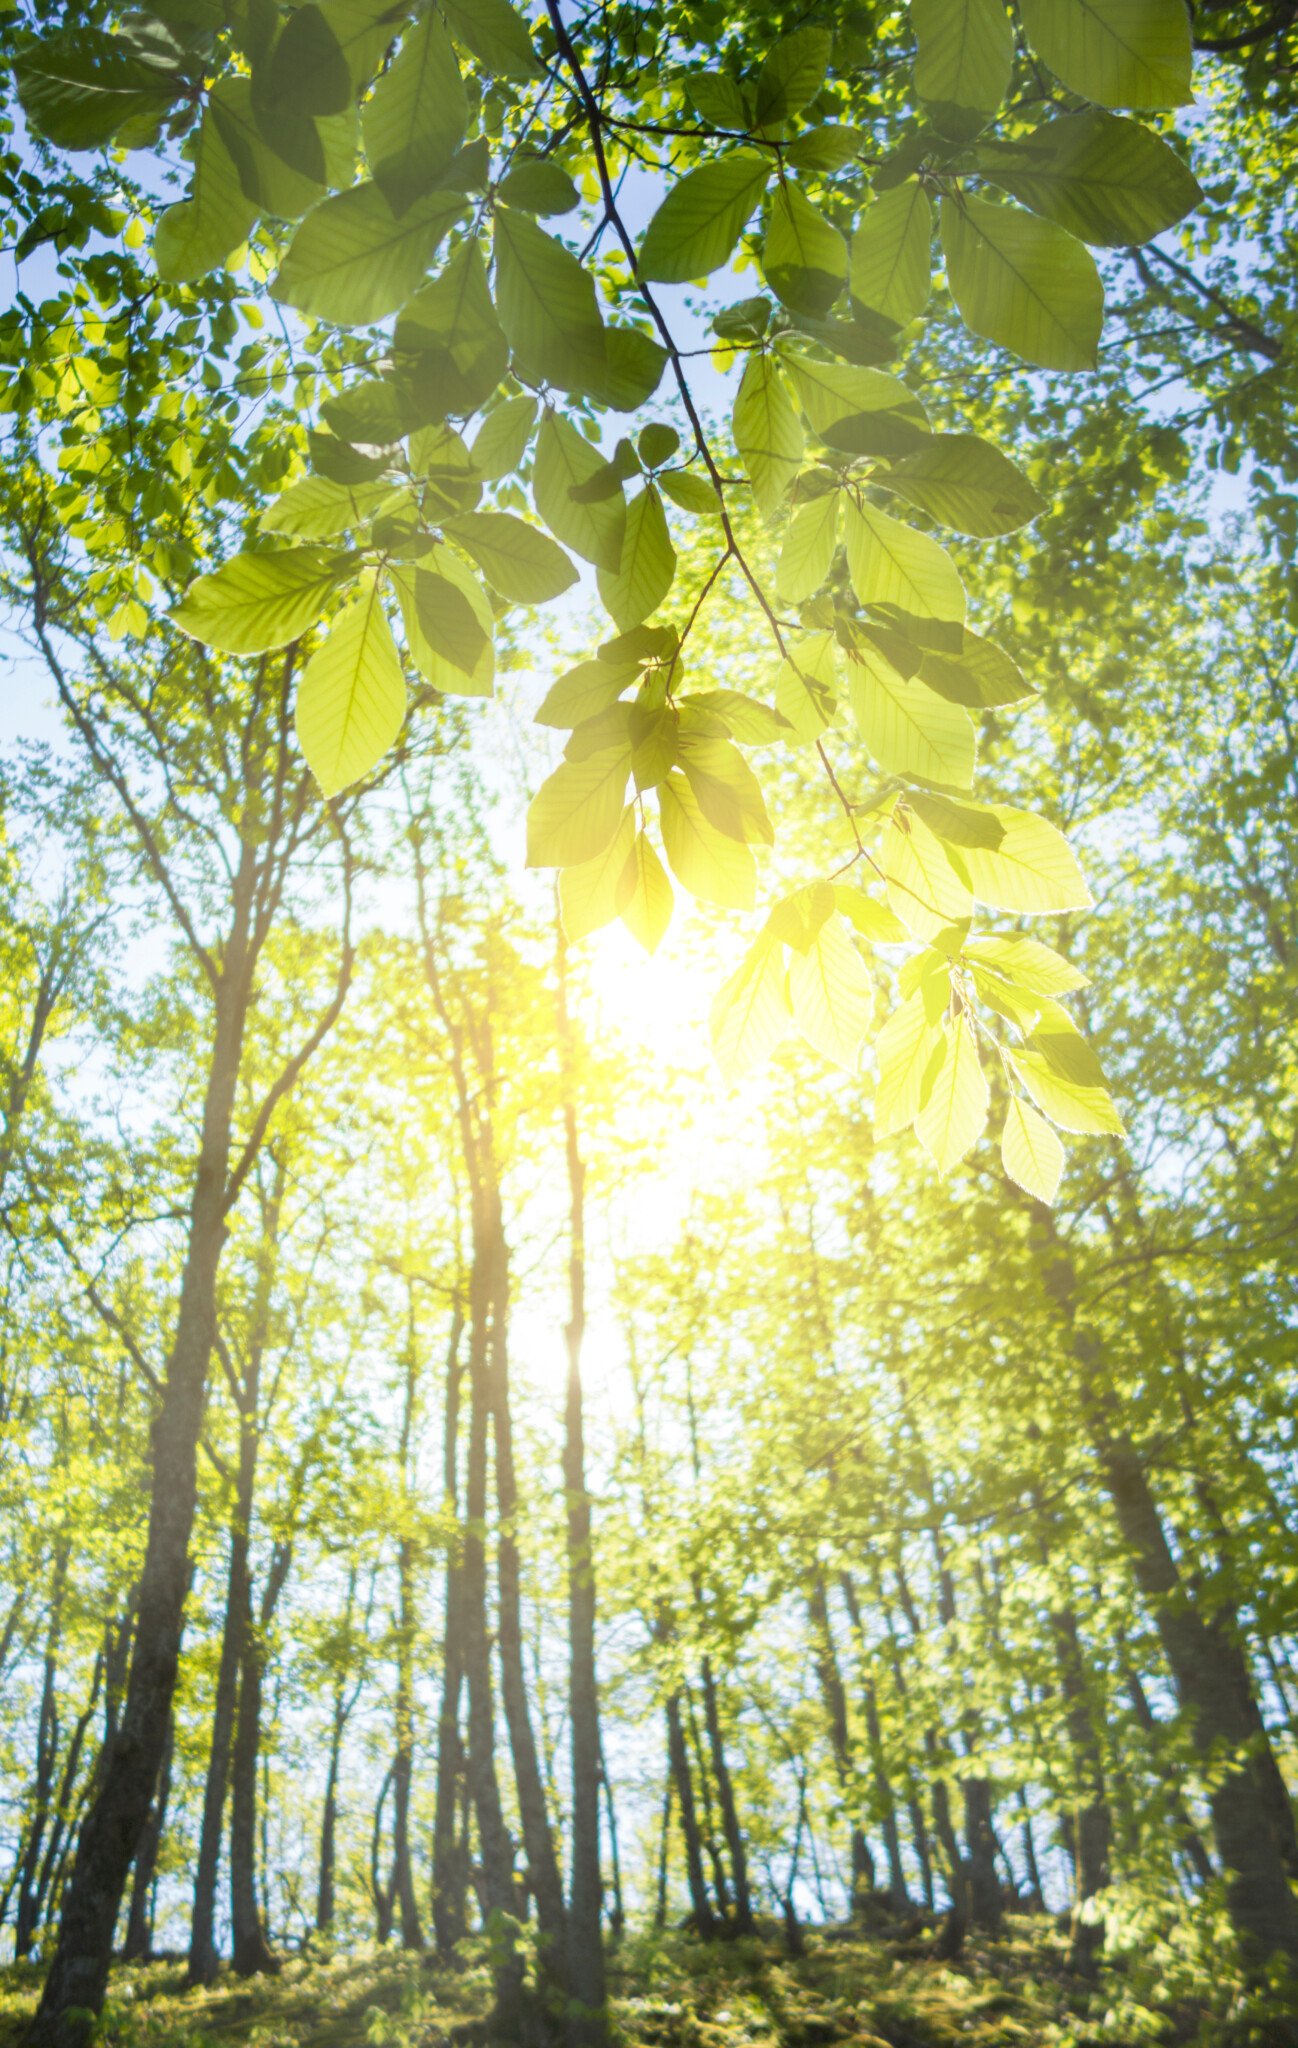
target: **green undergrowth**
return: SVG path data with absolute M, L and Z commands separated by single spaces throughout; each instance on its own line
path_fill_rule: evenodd
M 1261 2021 L 1223 2012 L 1219 1995 L 1186 1996 L 1182 1985 L 1164 1998 L 1129 1965 L 1106 1968 L 1098 1987 L 1082 1988 L 1066 1969 L 1066 1941 L 1052 1923 L 1039 1917 L 1012 1919 L 1002 1940 L 971 1943 L 957 1965 L 936 1958 L 931 1935 L 883 1938 L 835 1928 L 808 1932 L 805 1955 L 794 1959 L 776 1933 L 707 1945 L 680 1933 L 629 1939 L 611 1958 L 610 1985 L 614 2040 L 624 2048 L 1017 2048 L 1143 2048 L 1143 2044 L 1268 2044 L 1292 2038 Z M 388 1950 L 287 1958 L 278 1975 L 248 1982 L 227 1975 L 207 1990 L 185 1990 L 181 1965 L 165 1963 L 115 1969 L 100 2037 L 106 2048 L 367 2048 L 442 2048 L 442 2044 L 489 2044 L 490 1979 L 484 1947 L 454 1970 Z M 39 1987 L 39 1970 L 13 1965 L 0 1973 L 0 2048 L 18 2048 Z

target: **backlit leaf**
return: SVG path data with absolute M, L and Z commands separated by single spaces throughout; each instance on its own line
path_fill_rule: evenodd
M 789 1033 L 792 1022 L 782 948 L 764 933 L 752 946 L 740 966 L 721 987 L 711 1009 L 711 1029 L 714 1052 L 724 1076 L 737 1081 L 762 1062 Z
M 625 875 L 631 878 L 630 892 L 621 910 L 623 921 L 643 948 L 651 955 L 656 951 L 670 923 L 674 900 L 671 882 L 651 842 L 642 830 L 637 835 L 626 865 Z
M 346 326 L 368 325 L 397 309 L 416 291 L 440 242 L 466 209 L 462 194 L 436 190 L 396 215 L 380 186 L 370 182 L 332 196 L 313 209 L 296 232 L 272 286 L 273 296 L 303 312 Z
M 726 263 L 768 183 L 772 166 L 769 156 L 753 150 L 735 150 L 702 165 L 677 180 L 651 220 L 641 248 L 642 273 L 652 281 L 683 282 L 708 275 Z
M 915 1133 L 934 1161 L 940 1175 L 945 1176 L 968 1154 L 986 1126 L 989 1109 L 989 1092 L 971 1025 L 963 1013 L 948 1025 L 944 1057 L 932 1079 L 927 1098 L 915 1120 Z
M 626 631 L 649 617 L 666 597 L 675 576 L 676 560 L 659 494 L 653 484 L 648 484 L 628 503 L 621 554 L 616 573 L 598 567 L 597 578 L 602 603 L 621 630 Z
M 354 566 L 356 557 L 321 547 L 306 547 L 239 553 L 216 570 L 198 578 L 171 614 L 172 623 L 194 638 L 231 655 L 258 653 L 290 643 L 315 623 Z
M 624 910 L 635 886 L 635 873 L 631 864 L 636 836 L 636 806 L 626 806 L 619 827 L 607 846 L 591 860 L 562 868 L 559 878 L 559 895 L 563 925 L 567 938 L 574 942 L 612 922 Z
M 783 385 L 775 360 L 764 353 L 750 354 L 734 405 L 733 426 L 735 441 L 753 487 L 754 498 L 762 514 L 769 517 L 780 504 L 799 468 L 805 441 L 801 424 Z
M 1086 243 L 1118 246 L 1143 243 L 1174 225 L 1202 201 L 1201 189 L 1184 161 L 1164 140 L 1142 124 L 1092 108 L 1058 117 L 1017 141 L 986 141 L 978 151 L 979 170 L 1033 211 L 1052 220 Z
M 864 644 L 846 657 L 850 704 L 861 736 L 879 766 L 891 773 L 967 789 L 972 783 L 975 754 L 975 731 L 966 713 L 927 688 L 921 681 L 902 677 L 879 651 Z
M 956 140 L 968 140 L 980 130 L 1001 105 L 1009 86 L 1013 62 L 1013 34 L 1003 0 L 910 0 L 918 47 L 914 85 L 935 127 Z
M 657 789 L 664 845 L 671 870 L 686 889 L 699 899 L 739 910 L 752 909 L 756 891 L 756 868 L 750 847 L 719 832 L 708 820 L 683 773 L 674 769 Z
M 400 660 L 383 607 L 376 578 L 371 571 L 363 578 L 357 594 L 333 622 L 327 636 L 308 661 L 298 689 L 295 718 L 298 741 L 322 791 L 327 797 L 367 775 L 397 740 L 405 716 L 407 693 Z
M 941 232 L 951 291 L 962 317 L 974 333 L 1004 346 L 1031 363 L 1052 369 L 1071 370 L 1094 367 L 1103 317 L 1104 291 L 1095 263 L 1083 244 L 1059 226 L 1021 210 L 963 194 L 959 201 L 944 198 L 941 208 Z
M 1047 1206 L 1053 1204 L 1064 1164 L 1064 1148 L 1056 1133 L 1030 1105 L 1015 1095 L 1010 1101 L 1002 1139 L 1002 1160 L 1006 1172 L 1014 1182 Z
M 921 314 L 928 300 L 931 283 L 932 208 L 927 193 L 917 180 L 911 178 L 878 194 L 860 216 L 851 244 L 849 287 L 853 299 L 868 310 L 900 326 Z
M 849 574 L 858 599 L 864 605 L 888 606 L 910 620 L 935 620 L 960 625 L 964 619 L 965 602 L 963 586 L 953 562 L 936 541 L 892 518 L 867 502 L 848 500 L 845 511 L 845 536 Z
M 1091 907 L 1092 897 L 1074 855 L 1062 835 L 1044 819 L 1012 807 L 997 805 L 991 807 L 1005 834 L 996 848 L 966 847 L 962 856 L 976 899 L 993 907 L 1022 912 L 1044 912 Z
M 789 968 L 789 989 L 796 1026 L 809 1043 L 824 1056 L 850 1072 L 856 1072 L 861 1048 L 874 1014 L 874 988 L 864 962 L 837 918 L 831 917 L 821 924 L 805 952 L 794 952 Z
M 1022 21 L 1031 47 L 1063 83 L 1081 96 L 1109 108 L 1161 109 L 1187 104 L 1192 98 L 1190 17 L 1183 0 L 1021 0 Z
M 504 597 L 521 603 L 540 603 L 558 595 L 576 580 L 576 571 L 566 555 L 548 535 L 512 515 L 499 512 L 469 513 L 443 523 L 445 533 L 472 556 L 493 587 Z
M 575 761 L 564 761 L 542 784 L 529 806 L 527 816 L 527 865 L 534 867 L 564 867 L 590 861 L 606 849 L 621 825 L 630 761 L 630 745 L 623 744 Z
M 944 1041 L 941 1026 L 931 1021 L 921 994 L 912 995 L 889 1016 L 874 1041 L 874 1053 L 877 1077 L 874 1104 L 874 1124 L 876 1139 L 883 1140 L 910 1126 L 925 1103 L 939 1061 L 944 1055 Z

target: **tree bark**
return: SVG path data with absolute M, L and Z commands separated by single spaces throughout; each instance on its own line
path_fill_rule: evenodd
M 449 1960 L 466 1929 L 467 1847 L 457 1831 L 458 1794 L 465 1770 L 465 1755 L 460 1723 L 460 1705 L 464 1682 L 464 1606 L 462 1534 L 458 1521 L 459 1499 L 458 1450 L 462 1368 L 459 1348 L 465 1319 L 458 1298 L 453 1313 L 446 1372 L 443 1448 L 443 1500 L 448 1514 L 457 1518 L 457 1537 L 448 1547 L 445 1572 L 444 1629 L 433 1838 L 433 1883 L 432 1912 L 436 1952 L 443 1961 Z
M 47 1825 L 51 1823 L 55 1772 L 59 1742 L 58 1671 L 71 1542 L 64 1534 L 56 1546 L 51 1583 L 49 1614 L 42 1668 L 42 1680 L 28 1830 L 19 1869 L 15 1915 L 15 1960 L 24 1961 L 34 1944 L 39 1920 L 38 1874 Z
M 155 1879 L 170 1792 L 174 1750 L 174 1717 L 173 1713 L 156 1793 L 136 1857 L 126 1934 L 122 1951 L 124 1961 L 149 1961 L 152 1952 Z
M 29 2038 L 33 2048 L 81 2048 L 104 2001 L 118 1909 L 155 1788 L 165 1747 L 176 1680 L 196 1497 L 196 1460 L 215 1324 L 216 1275 L 226 1235 L 225 1214 L 234 1097 L 245 1033 L 253 955 L 250 934 L 256 866 L 252 841 L 244 839 L 234 886 L 234 914 L 215 991 L 213 1035 L 175 1334 L 152 1434 L 152 1484 L 147 1541 L 124 1712 L 106 1755 L 99 1787 L 83 1825 L 65 1898 L 57 1943 Z
M 257 1860 L 258 1773 L 261 1741 L 261 1714 L 269 1633 L 292 1559 L 292 1544 L 281 1540 L 274 1544 L 256 1625 L 249 1611 L 244 1633 L 236 1724 L 231 1756 L 230 1884 L 233 1969 L 241 1976 L 276 1972 L 280 1966 L 266 1935 L 258 1897 Z
M 1074 1925 L 1071 1959 L 1073 1969 L 1085 1977 L 1095 1977 L 1104 1937 L 1103 1921 L 1084 1918 L 1079 1910 L 1108 1887 L 1112 1828 L 1106 1789 L 1103 1755 L 1095 1722 L 1080 1635 L 1072 1608 L 1055 1608 L 1050 1615 L 1072 1761 L 1072 1806 L 1065 1818 L 1068 1843 L 1075 1869 L 1078 1912 Z
M 754 1926 L 744 1835 L 740 1824 L 732 1779 L 721 1726 L 718 1693 L 710 1657 L 706 1653 L 702 1660 L 701 1674 L 709 1747 L 730 1863 L 735 1901 L 734 1929 L 737 1934 L 751 1934 Z
M 586 1482 L 584 1396 L 581 1367 L 586 1317 L 585 1164 L 581 1154 L 577 1112 L 575 1060 L 567 1002 L 566 957 L 560 928 L 557 965 L 557 1024 L 563 1088 L 563 1115 L 569 1199 L 569 1312 L 564 1331 L 567 1359 L 563 1472 L 567 1511 L 566 1530 L 569 1642 L 569 1707 L 572 1792 L 572 1849 L 566 1937 L 567 1988 L 569 2000 L 568 2038 L 573 2048 L 596 2048 L 607 2039 L 607 1992 L 602 1927 L 603 1887 L 600 1862 L 599 1805 L 602 1752 L 596 1660 L 596 1590 L 590 1497 Z
M 674 1690 L 665 1702 L 670 1767 L 680 1819 L 693 1921 L 701 1938 L 709 1939 L 716 1933 L 716 1925 L 704 1873 L 702 1844 L 695 1805 L 679 1692 Z
M 187 1978 L 190 1985 L 214 1983 L 221 1963 L 215 1940 L 216 1905 L 230 1759 L 249 1605 L 249 1544 L 257 1444 L 256 1431 L 245 1424 L 241 1427 L 235 1510 L 231 1524 L 225 1617 L 215 1690 L 201 1826 L 194 1885 Z

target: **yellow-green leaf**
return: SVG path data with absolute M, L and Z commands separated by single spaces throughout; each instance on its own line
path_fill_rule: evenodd
M 972 1028 L 963 1014 L 948 1027 L 944 1057 L 933 1078 L 926 1101 L 914 1122 L 917 1136 L 934 1161 L 940 1175 L 945 1176 L 968 1154 L 986 1126 L 989 1108 L 989 1093 Z
M 739 1079 L 757 1065 L 788 1035 L 792 1021 L 781 946 L 763 933 L 719 991 L 712 1006 L 711 1027 L 714 1052 L 723 1073 L 731 1080 Z
M 917 936 L 930 942 L 947 929 L 964 923 L 972 916 L 973 898 L 960 857 L 945 847 L 916 814 L 895 812 L 885 834 L 883 860 L 889 904 L 905 926 Z
M 706 817 L 686 777 L 678 770 L 673 770 L 659 787 L 658 794 L 664 846 L 670 867 L 681 884 L 697 897 L 726 907 L 744 910 L 753 908 L 756 891 L 756 867 L 750 847 L 719 832 Z
M 1067 87 L 1084 98 L 1109 108 L 1164 109 L 1186 104 L 1193 98 L 1190 14 L 1183 0 L 1020 0 L 1023 23 L 1031 48 Z
M 818 592 L 828 576 L 837 543 L 840 492 L 832 489 L 798 507 L 789 520 L 777 568 L 777 588 L 785 602 L 800 603 Z
M 1002 1159 L 1006 1172 L 1014 1182 L 1047 1206 L 1053 1204 L 1064 1164 L 1064 1148 L 1056 1133 L 1031 1105 L 1016 1096 L 1010 1100 L 1002 1140 Z
M 620 630 L 627 631 L 649 617 L 665 599 L 675 577 L 676 559 L 660 496 L 654 485 L 648 483 L 628 505 L 619 566 L 615 573 L 598 567 L 597 578 L 601 599 Z
M 1003 0 L 911 0 L 911 13 L 918 43 L 914 87 L 934 125 L 944 134 L 961 141 L 973 138 L 999 108 L 1009 87 L 1013 63 L 1013 34 Z
M 636 807 L 627 804 L 619 826 L 608 846 L 591 860 L 563 868 L 559 878 L 559 897 L 565 935 L 573 942 L 610 923 L 624 911 L 635 885 L 634 871 L 630 864 L 636 836 Z
M 874 1013 L 874 989 L 862 958 L 836 917 L 831 917 L 821 924 L 805 953 L 795 951 L 789 965 L 789 989 L 796 1026 L 812 1046 L 830 1060 L 852 1072 L 856 1071 L 861 1047 Z
M 1104 307 L 1104 289 L 1093 259 L 1083 244 L 1061 227 L 1025 211 L 962 193 L 959 199 L 942 199 L 941 234 L 951 292 L 963 319 L 975 334 L 1004 346 L 1032 364 L 1061 371 L 1095 367 Z
M 861 306 L 900 326 L 921 314 L 928 299 L 931 282 L 932 207 L 926 192 L 916 179 L 909 179 L 880 193 L 862 213 L 852 240 L 849 276 L 849 293 Z
M 733 417 L 734 439 L 750 479 L 758 509 L 768 518 L 777 509 L 791 485 L 802 459 L 804 436 L 802 426 L 785 390 L 774 358 L 764 353 L 750 354 L 735 402 Z
M 653 846 L 644 832 L 639 831 L 625 866 L 631 883 L 630 892 L 621 909 L 623 920 L 636 939 L 651 956 L 656 951 L 670 923 L 674 899 L 670 880 Z
M 320 617 L 331 596 L 355 565 L 355 556 L 324 548 L 310 546 L 239 553 L 216 570 L 197 578 L 170 616 L 174 624 L 195 639 L 234 655 L 264 652 L 295 640 Z
M 542 784 L 527 811 L 527 865 L 535 867 L 567 867 L 592 860 L 606 848 L 620 827 L 630 764 L 630 747 L 624 743 L 577 760 L 565 760 Z
M 376 574 L 367 571 L 354 598 L 332 624 L 327 637 L 310 657 L 298 689 L 295 718 L 297 735 L 305 757 L 325 796 L 330 796 L 366 775 L 394 744 L 404 721 L 407 693 L 400 660 L 382 604 Z
M 1074 855 L 1062 835 L 1044 819 L 1009 806 L 995 805 L 990 810 L 1002 829 L 1002 837 L 995 847 L 970 846 L 961 850 L 975 898 L 988 905 L 1007 910 L 1036 913 L 1091 907 L 1093 900 Z
M 926 1102 L 937 1065 L 945 1050 L 941 1025 L 930 1021 L 922 995 L 914 994 L 890 1015 L 876 1037 L 874 1049 L 877 1077 L 874 1108 L 875 1135 L 880 1141 L 908 1127 Z
M 965 593 L 955 564 L 937 542 L 883 513 L 868 502 L 849 502 L 846 509 L 845 532 L 848 566 L 853 587 L 861 604 L 891 607 L 908 619 L 940 621 L 962 626 L 965 612 Z
M 850 703 L 861 737 L 879 765 L 891 773 L 964 789 L 971 787 L 975 756 L 975 734 L 969 715 L 916 680 L 903 677 L 877 648 L 864 641 L 846 657 Z

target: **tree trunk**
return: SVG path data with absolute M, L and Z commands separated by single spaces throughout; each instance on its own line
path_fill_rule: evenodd
M 964 1805 L 965 1834 L 969 1860 L 968 1875 L 969 1909 L 972 1922 L 995 1936 L 1003 1931 L 1003 1896 L 995 1865 L 996 1841 L 993 1825 L 990 1781 L 983 1776 L 969 1776 L 961 1781 Z
M 57 1678 L 71 1541 L 63 1535 L 55 1550 L 37 1727 L 36 1749 L 27 1837 L 19 1869 L 15 1923 L 15 1960 L 25 1960 L 34 1943 L 39 1921 L 38 1875 L 47 1825 L 51 1822 L 59 1733 Z
M 462 1538 L 458 1535 L 448 1546 L 445 1575 L 445 1612 L 433 1838 L 433 1884 L 432 1911 L 436 1952 L 443 1961 L 449 1960 L 466 1929 L 467 1846 L 457 1832 L 458 1793 L 466 1766 L 460 1723 L 460 1705 L 464 1682 L 464 1601 Z M 443 1451 L 443 1500 L 448 1515 L 459 1517 L 458 1446 L 462 1367 L 459 1352 L 464 1320 L 462 1308 L 457 1298 L 448 1350 L 445 1395 Z
M 497 1573 L 499 1600 L 497 1639 L 501 1674 L 501 1692 L 510 1744 L 529 1885 L 536 1902 L 539 1939 L 539 1964 L 545 1978 L 558 1990 L 566 1989 L 566 1916 L 562 1886 L 527 1695 L 522 1656 L 521 1573 L 516 1534 L 518 1508 L 509 1389 L 507 1331 L 509 1265 L 495 1184 L 488 1189 L 491 1298 L 489 1354 L 491 1402 L 493 1412 L 498 1516 Z
M 1260 1759 L 1264 1742 L 1244 1652 L 1228 1617 L 1204 1612 L 1183 1580 L 1134 1444 L 1126 1432 L 1112 1427 L 1109 1400 L 1101 1387 L 1099 1341 L 1088 1331 L 1074 1328 L 1072 1343 L 1084 1376 L 1083 1394 L 1100 1467 L 1141 1593 L 1150 1607 L 1197 1750 L 1214 1764 L 1209 1802 L 1215 1841 L 1226 1876 L 1227 1906 L 1247 1967 L 1258 1970 L 1277 1952 L 1298 1963 L 1298 1905 L 1289 1885 L 1276 1823 L 1272 1785 Z
M 255 1628 L 249 1611 L 245 1624 L 235 1731 L 231 1756 L 230 1885 L 233 1969 L 240 1977 L 275 1972 L 281 1967 L 267 1939 L 257 1894 L 257 1819 L 262 1697 L 269 1631 L 291 1562 L 291 1545 L 278 1540 L 274 1547 Z
M 397 1649 L 396 1744 L 393 1786 L 393 1851 L 392 1890 L 398 1906 L 403 1949 L 418 1952 L 424 1945 L 413 1876 L 409 1820 L 414 1758 L 413 1652 L 416 1624 L 415 1620 L 412 1543 L 404 1536 L 400 1542 L 398 1560 L 399 1610 Z
M 666 1709 L 669 1759 L 685 1850 L 687 1879 L 694 1923 L 701 1938 L 710 1939 L 717 1930 L 704 1874 L 702 1843 L 698 1824 L 682 1717 L 680 1694 L 675 1691 L 667 1698 Z
M 187 1979 L 190 1985 L 214 1983 L 221 1964 L 215 1941 L 216 1903 L 233 1732 L 250 1597 L 249 1574 L 249 1545 L 257 1447 L 257 1434 L 244 1417 L 240 1433 L 240 1454 L 234 1514 L 231 1522 L 225 1617 L 216 1681 L 200 1834 L 195 1874 Z
M 875 1682 L 869 1668 L 860 1607 L 851 1573 L 845 1571 L 839 1576 L 862 1669 L 862 1687 L 872 1782 L 884 1840 L 889 1872 L 889 1900 L 893 1911 L 900 1915 L 909 1914 L 910 1904 L 902 1862 L 895 1800 L 888 1773 Z
M 335 1913 L 336 1834 L 338 1815 L 338 1790 L 342 1741 L 346 1720 L 341 1686 L 335 1695 L 331 1728 L 329 1758 L 321 1820 L 315 1924 L 317 1933 L 329 1934 Z
M 858 1912 L 866 1895 L 874 1886 L 873 1858 L 859 1822 L 857 1782 L 854 1749 L 849 1726 L 846 1695 L 841 1676 L 830 1620 L 824 1579 L 817 1573 L 812 1581 L 807 1596 L 813 1639 L 813 1651 L 840 1794 L 849 1816 L 851 1911 Z
M 136 1858 L 126 1934 L 122 1952 L 124 1961 L 149 1961 L 152 1951 L 155 1879 L 170 1792 L 174 1750 L 174 1717 L 173 1713 L 156 1793 Z
M 602 1756 L 596 1659 L 596 1592 L 590 1496 L 586 1484 L 583 1389 L 581 1363 L 586 1321 L 585 1165 L 581 1155 L 577 1115 L 575 1065 L 567 1003 L 566 961 L 560 929 L 557 968 L 557 1014 L 569 1203 L 569 1312 L 564 1332 L 567 1355 L 563 1473 L 567 1510 L 566 1536 L 569 1638 L 569 1706 L 572 1790 L 572 1841 L 566 1960 L 569 2007 L 568 2038 L 573 2048 L 593 2048 L 607 2039 L 607 1993 L 602 1927 L 603 1888 L 600 1862 L 599 1803 Z
M 234 915 L 215 990 L 214 1029 L 175 1334 L 152 1434 L 152 1491 L 137 1620 L 124 1711 L 107 1753 L 98 1789 L 83 1825 L 67 1890 L 51 1966 L 29 2037 L 31 2048 L 81 2048 L 104 2001 L 116 1922 L 127 1877 L 148 1815 L 167 1739 L 189 1577 L 189 1545 L 196 1503 L 196 1461 L 214 1332 L 217 1270 L 226 1235 L 225 1210 L 233 1105 L 245 1030 L 252 951 L 248 938 L 256 867 L 251 840 L 244 840 L 234 887 Z
M 1050 1616 L 1072 1761 L 1073 1802 L 1066 1819 L 1067 1840 L 1074 1863 L 1078 1909 L 1108 1887 L 1112 1827 L 1107 1798 L 1103 1756 L 1093 1716 L 1085 1662 L 1075 1615 L 1070 1607 L 1054 1610 Z M 1080 1911 L 1075 1919 L 1071 1957 L 1072 1966 L 1080 1975 L 1095 1977 L 1104 1937 L 1103 1921 L 1084 1918 Z
M 750 1934 L 754 1926 L 744 1838 L 738 1815 L 736 1799 L 721 1727 L 718 1694 L 710 1658 L 705 1654 L 702 1660 L 702 1686 L 710 1752 L 731 1868 L 735 1899 L 735 1933 Z

